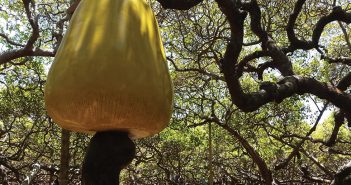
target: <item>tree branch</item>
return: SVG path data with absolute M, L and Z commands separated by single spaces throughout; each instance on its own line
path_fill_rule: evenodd
M 351 49 L 351 45 L 349 37 L 349 33 L 348 35 L 347 31 L 342 22 L 338 21 L 338 23 L 344 35 L 345 40 L 347 45 L 349 49 L 350 51 Z
M 318 117 L 313 126 L 301 141 L 295 146 L 293 150 L 285 160 L 277 165 L 276 165 L 274 169 L 277 170 L 279 170 L 285 168 L 293 158 L 295 156 L 298 154 L 299 150 L 305 142 L 310 135 L 315 131 L 319 122 L 325 111 L 328 106 L 328 103 L 326 103 L 323 108 L 320 112 Z
M 227 45 L 224 57 L 221 61 L 221 66 L 223 66 L 222 71 L 224 75 L 232 100 L 234 104 L 239 105 L 245 104 L 245 95 L 241 87 L 239 80 L 239 76 L 235 69 L 240 53 L 242 49 L 243 42 L 244 26 L 244 21 L 247 15 L 248 14 L 240 12 L 232 0 L 216 0 L 217 3 L 220 9 L 224 14 L 230 26 L 231 34 L 229 43 Z
M 339 112 L 334 115 L 334 127 L 332 133 L 330 137 L 326 142 L 325 145 L 329 147 L 331 147 L 335 145 L 336 144 L 337 136 L 339 132 L 340 128 L 344 123 L 344 119 L 345 117 L 343 113 L 344 112 Z
M 294 31 L 294 27 L 299 14 L 301 12 L 303 4 L 307 1 L 305 0 L 298 0 L 295 5 L 293 13 L 290 15 L 288 23 L 286 29 L 288 38 L 292 46 L 293 45 L 295 47 L 300 48 L 304 47 L 306 44 L 306 42 L 304 41 L 300 41 L 296 36 Z
M 320 19 L 316 24 L 312 36 L 312 41 L 302 41 L 296 38 L 293 28 L 294 28 L 294 24 L 296 21 L 298 14 L 301 10 L 302 6 L 305 1 L 306 0 L 299 0 L 296 4 L 295 6 L 294 13 L 290 16 L 287 28 L 288 36 L 289 40 L 291 43 L 290 47 L 294 49 L 302 49 L 307 50 L 318 47 L 319 40 L 324 29 L 326 25 L 334 21 L 339 21 L 344 22 L 348 24 L 351 23 L 351 13 L 348 13 L 340 7 L 334 7 L 334 8 L 330 14 L 322 17 Z
M 3 37 L 8 43 L 12 45 L 21 47 L 25 47 L 25 45 L 17 43 L 8 38 L 5 34 L 1 33 L 0 32 L 0 37 Z
M 351 112 L 351 97 L 350 95 L 331 85 L 331 84 L 320 82 L 312 78 L 297 76 L 287 76 L 282 80 L 276 84 L 268 82 L 263 86 L 261 87 L 261 91 L 248 94 L 245 94 L 240 97 L 235 94 L 236 89 L 230 89 L 231 95 L 234 102 L 240 109 L 246 112 L 250 112 L 256 110 L 266 103 L 271 102 L 280 102 L 287 98 L 292 96 L 295 94 L 302 94 L 309 93 L 315 95 L 320 98 L 329 101 L 346 112 Z M 226 83 L 233 84 L 237 83 L 232 79 Z M 230 88 L 238 88 L 232 85 L 231 85 Z M 240 98 L 240 100 L 236 99 Z
M 284 52 L 277 46 L 276 46 L 275 42 L 267 33 L 262 27 L 261 22 L 261 11 L 259 6 L 257 2 L 257 0 L 253 0 L 249 3 L 243 4 L 243 9 L 249 12 L 251 20 L 250 24 L 252 32 L 254 33 L 259 37 L 262 42 L 262 48 L 264 51 L 268 50 L 269 52 L 269 56 L 271 56 L 274 62 L 270 63 L 281 72 L 283 76 L 289 76 L 294 75 L 291 62 Z
M 351 23 L 351 13 L 348 13 L 340 7 L 334 7 L 333 11 L 328 15 L 321 18 L 317 23 L 315 28 L 313 32 L 312 39 L 312 44 L 315 46 L 317 46 L 319 41 L 319 39 L 323 31 L 325 26 L 330 23 L 334 21 L 339 21 L 344 22 L 348 24 Z
M 203 1 L 204 0 L 157 0 L 162 6 L 165 9 L 169 9 L 184 10 L 188 10 L 193 7 L 197 5 Z
M 248 153 L 252 159 L 258 167 L 262 178 L 265 180 L 265 184 L 270 185 L 272 185 L 273 181 L 273 179 L 271 171 L 264 160 L 259 154 L 250 144 L 245 138 L 241 136 L 238 132 L 227 125 L 225 124 L 219 124 L 219 126 L 220 126 L 226 130 L 237 139 L 240 143 L 245 149 Z
M 301 172 L 303 173 L 302 177 L 310 181 L 317 183 L 330 183 L 330 180 L 325 179 L 318 177 L 314 177 L 312 176 L 310 171 L 309 171 L 307 166 L 304 166 L 300 167 Z
M 343 91 L 346 91 L 351 85 L 351 72 L 350 72 L 340 80 L 337 86 L 337 88 Z M 346 117 L 349 123 L 350 126 L 351 124 L 351 111 L 346 110 L 344 113 L 345 113 L 345 117 Z
M 333 58 L 322 56 L 322 59 L 324 59 L 329 63 L 336 63 L 343 64 L 351 66 L 351 58 L 340 57 L 338 58 Z
M 16 49 L 4 52 L 0 54 L 0 65 L 8 62 L 15 59 L 27 56 L 54 56 L 54 52 L 50 51 L 45 51 L 38 48 L 34 48 L 34 44 L 40 36 L 39 32 L 38 17 L 34 18 L 30 9 L 30 4 L 34 4 L 34 2 L 30 0 L 23 0 L 24 7 L 26 15 L 32 29 L 32 31 L 31 35 L 26 44 L 23 48 L 19 49 Z

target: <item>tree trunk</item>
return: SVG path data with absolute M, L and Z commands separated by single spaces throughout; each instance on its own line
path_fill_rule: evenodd
M 70 154 L 69 150 L 70 144 L 70 131 L 69 131 L 62 129 L 61 142 L 61 150 L 60 163 L 59 182 L 60 185 L 68 185 L 69 183 L 69 170 Z
M 211 185 L 213 185 L 214 176 L 213 171 L 212 160 L 213 156 L 212 151 L 212 130 L 211 123 L 209 123 L 209 146 L 208 151 L 209 172 L 208 184 Z

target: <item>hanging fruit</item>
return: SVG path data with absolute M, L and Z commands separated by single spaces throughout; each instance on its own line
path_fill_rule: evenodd
M 140 138 L 156 134 L 166 127 L 170 119 L 172 103 L 172 87 L 157 23 L 151 10 L 144 0 L 83 0 L 80 4 L 73 16 L 66 34 L 58 50 L 54 61 L 49 72 L 45 89 L 45 101 L 47 110 L 52 119 L 65 129 L 81 132 L 85 132 L 113 130 L 125 130 L 134 138 Z

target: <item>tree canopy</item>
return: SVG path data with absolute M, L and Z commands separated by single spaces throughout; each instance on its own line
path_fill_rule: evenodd
M 338 169 L 351 159 L 351 136 L 350 132 L 351 118 L 351 44 L 350 40 L 351 2 L 346 0 L 151 0 L 147 1 L 153 9 L 159 24 L 175 91 L 175 100 L 171 124 L 161 134 L 137 141 L 137 157 L 122 174 L 122 184 L 313 184 L 330 184 L 338 173 Z M 0 5 L 0 184 L 26 183 L 47 184 L 60 180 L 60 184 L 80 184 L 81 163 L 90 135 L 62 131 L 46 113 L 43 100 L 43 90 L 48 69 L 69 24 L 70 19 L 80 0 L 1 0 Z

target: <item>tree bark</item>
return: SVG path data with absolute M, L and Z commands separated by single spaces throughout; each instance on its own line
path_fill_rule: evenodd
M 60 165 L 59 180 L 59 184 L 62 185 L 68 185 L 69 183 L 69 171 L 70 153 L 69 149 L 70 145 L 70 131 L 62 129 L 61 136 L 61 153 L 60 160 L 61 164 Z

